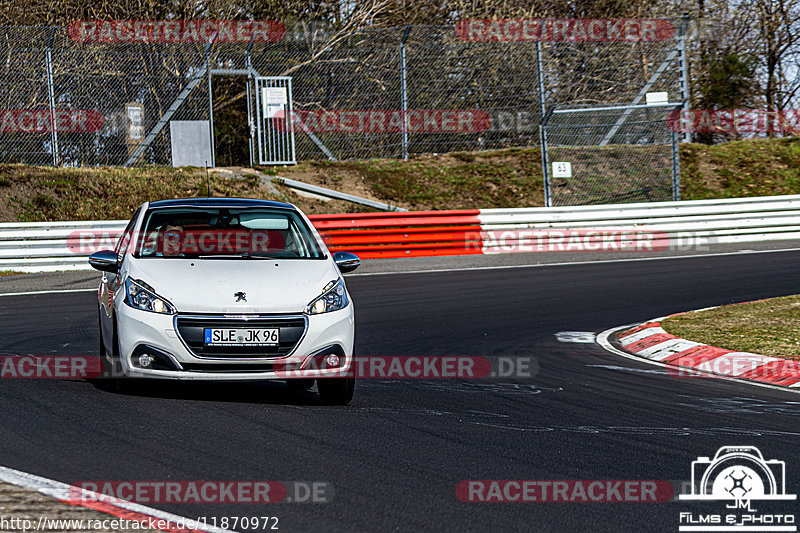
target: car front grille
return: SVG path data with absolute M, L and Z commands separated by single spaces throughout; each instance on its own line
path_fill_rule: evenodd
M 183 342 L 194 355 L 201 358 L 216 359 L 260 359 L 285 357 L 291 353 L 300 342 L 305 334 L 307 323 L 306 317 L 301 315 L 283 315 L 234 317 L 195 315 L 187 316 L 176 316 L 175 323 L 177 331 Z M 242 346 L 205 346 L 204 341 L 204 328 L 279 328 L 279 346 L 260 347 Z

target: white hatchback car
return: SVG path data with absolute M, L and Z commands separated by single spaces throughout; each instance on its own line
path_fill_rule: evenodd
M 311 388 L 315 379 L 322 403 L 347 405 L 353 396 L 355 380 L 351 372 L 354 338 L 354 309 L 341 273 L 354 270 L 361 263 L 355 255 L 340 251 L 332 255 L 308 218 L 292 204 L 260 200 L 223 198 L 165 200 L 140 205 L 123 232 L 114 251 L 98 251 L 89 258 L 90 265 L 103 272 L 98 294 L 101 356 L 108 365 L 121 370 L 125 377 L 223 381 L 285 379 L 290 387 Z

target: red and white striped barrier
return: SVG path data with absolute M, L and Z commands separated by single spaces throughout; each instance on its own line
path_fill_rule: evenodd
M 660 327 L 662 322 L 658 319 L 640 325 L 618 335 L 618 340 L 623 350 L 641 357 L 669 365 L 670 374 L 676 377 L 711 377 L 716 376 L 743 379 L 796 388 L 800 388 L 800 361 L 772 357 L 746 352 L 737 352 L 684 339 L 670 334 Z

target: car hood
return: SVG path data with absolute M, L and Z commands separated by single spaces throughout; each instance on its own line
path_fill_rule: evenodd
M 150 285 L 156 293 L 170 301 L 180 313 L 219 313 L 232 314 L 255 313 L 301 313 L 312 300 L 321 294 L 322 289 L 331 281 L 341 276 L 332 260 L 205 259 L 147 259 L 132 260 L 127 274 L 133 278 L 141 280 Z M 245 292 L 245 301 L 236 301 L 238 292 Z

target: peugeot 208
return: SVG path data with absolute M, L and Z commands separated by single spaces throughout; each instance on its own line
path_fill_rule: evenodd
M 136 378 L 167 378 L 189 380 L 286 380 L 291 387 L 310 388 L 315 381 L 322 403 L 346 404 L 352 399 L 355 380 L 351 372 L 354 336 L 354 309 L 342 274 L 358 267 L 359 258 L 347 252 L 331 253 L 307 217 L 291 204 L 263 200 L 210 198 L 165 200 L 140 205 L 117 242 L 116 249 L 94 252 L 88 262 L 103 273 L 98 292 L 101 355 L 109 367 L 119 369 L 124 376 Z

